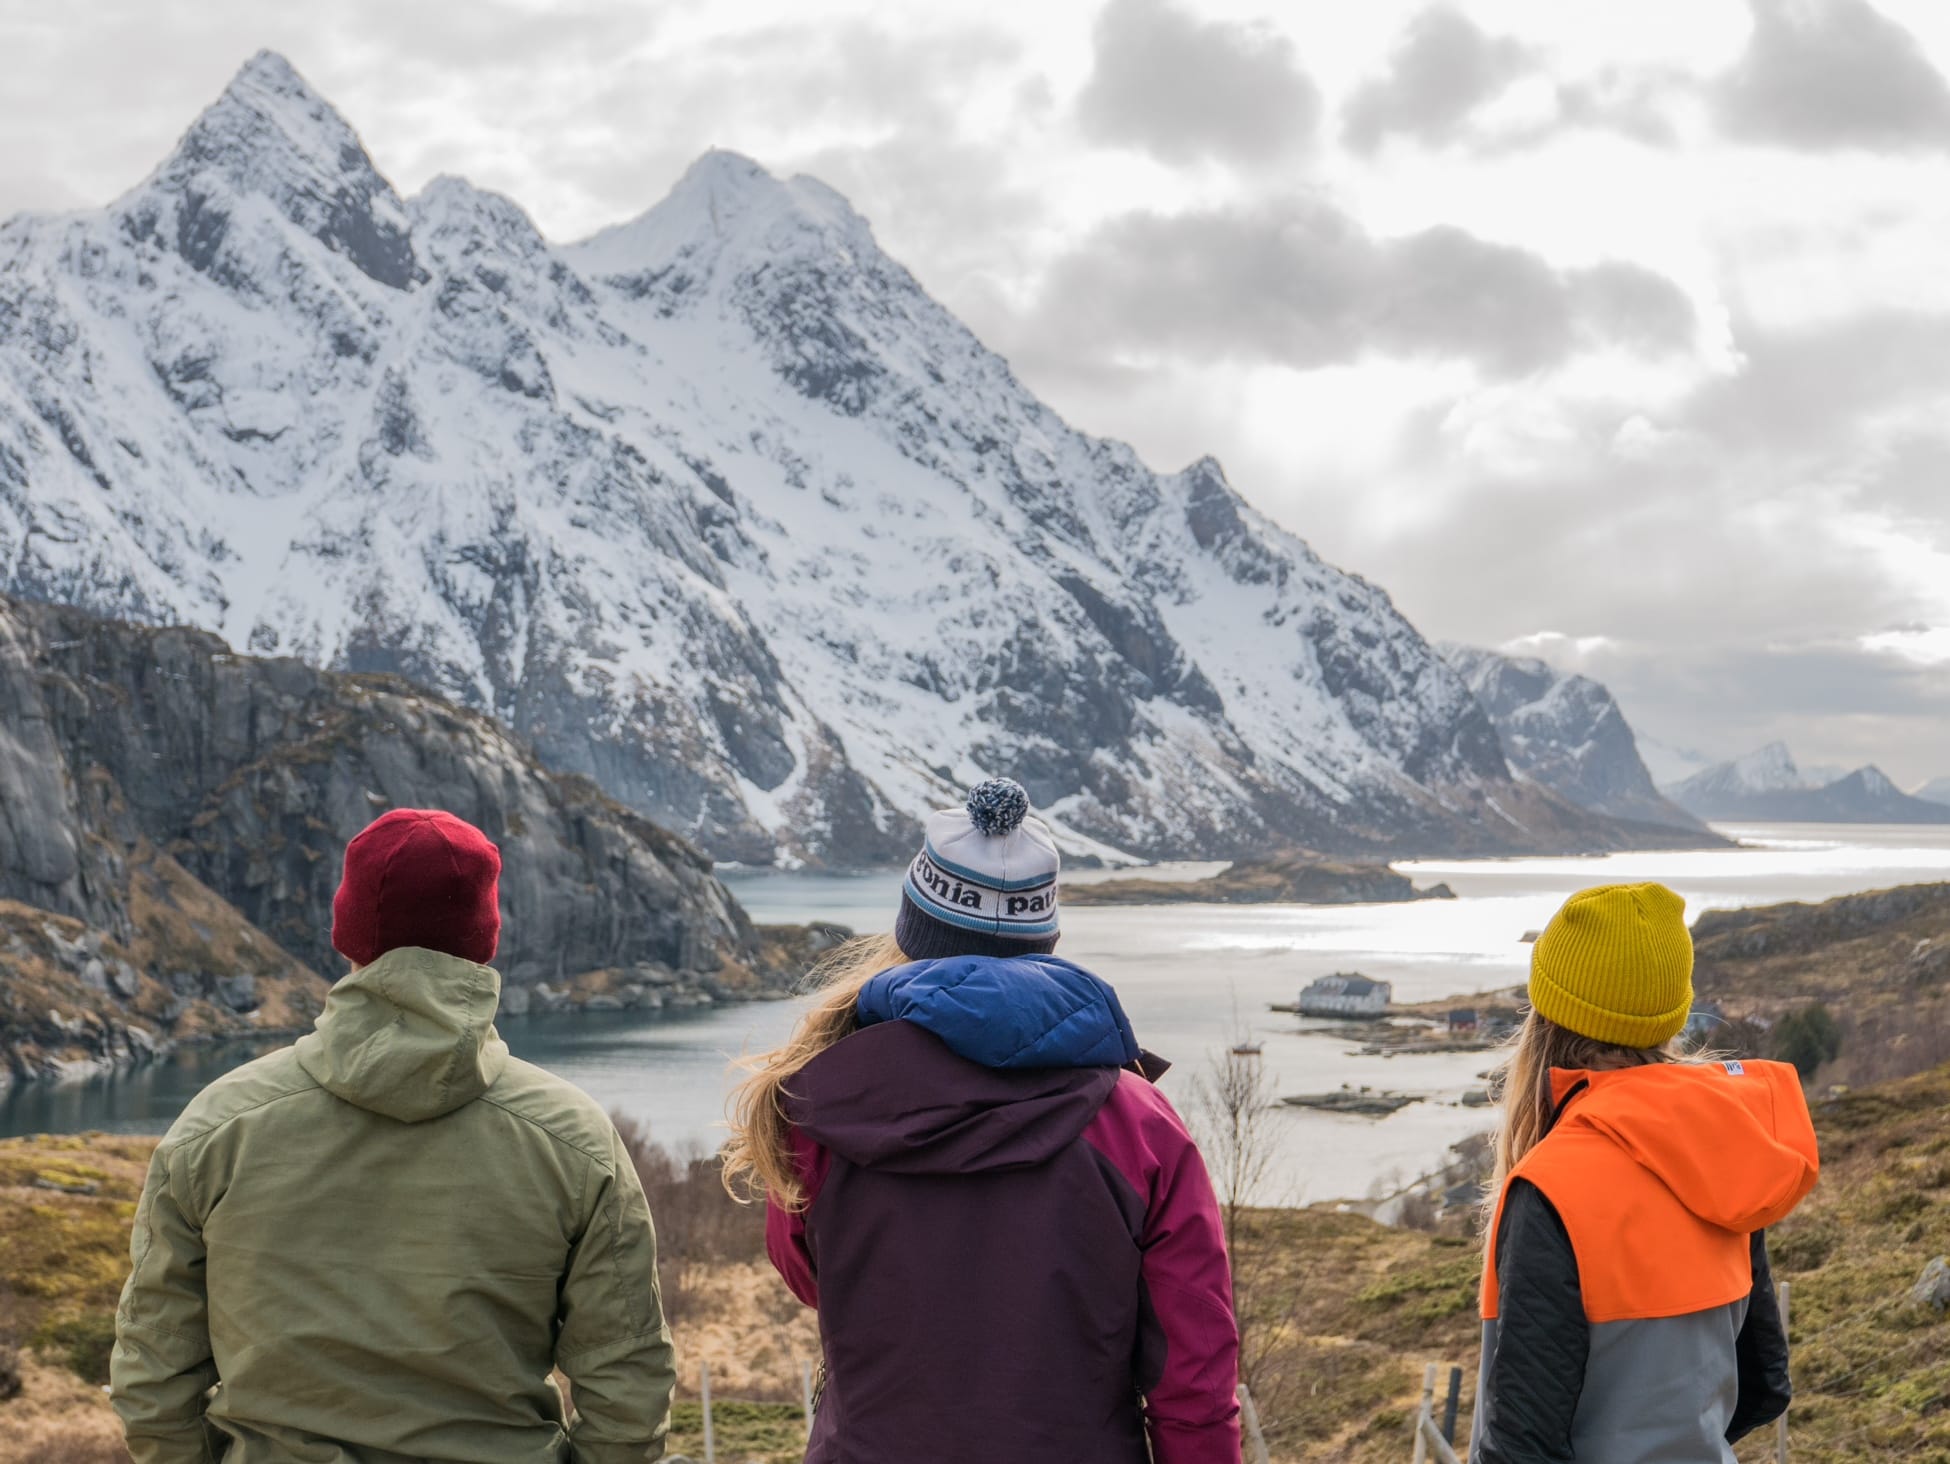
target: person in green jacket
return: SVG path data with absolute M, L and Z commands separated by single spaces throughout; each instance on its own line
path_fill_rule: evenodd
M 156 1150 L 134 1223 L 131 1272 L 118 1307 L 111 1393 L 137 1464 L 421 1464 L 618 1464 L 661 1459 L 675 1369 L 657 1285 L 652 1221 L 634 1168 L 607 1115 L 577 1088 L 511 1056 L 496 1032 L 499 851 L 476 829 L 444 812 L 393 810 L 351 841 L 334 909 L 333 946 L 354 964 L 332 990 L 314 1032 L 217 1080 L 192 1101 Z M 572 1417 L 550 1375 L 556 1367 L 572 1382 Z

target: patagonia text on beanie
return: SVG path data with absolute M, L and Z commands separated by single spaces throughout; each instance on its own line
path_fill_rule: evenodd
M 903 953 L 916 960 L 961 955 L 1018 955 L 1051 952 L 1059 936 L 1057 886 L 1060 857 L 1046 824 L 1030 815 L 1026 791 L 1012 780 L 997 778 L 971 789 L 963 808 L 938 812 L 928 818 L 924 847 L 911 863 L 894 932 Z
M 356 964 L 367 965 L 391 949 L 407 946 L 428 948 L 482 964 L 493 961 L 500 927 L 498 904 L 499 850 L 480 830 L 444 810 L 394 809 L 373 822 L 346 845 L 343 878 L 334 900 L 333 948 Z

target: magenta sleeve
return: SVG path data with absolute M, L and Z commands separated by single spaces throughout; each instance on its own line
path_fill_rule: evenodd
M 1222 1217 L 1203 1159 L 1176 1112 L 1157 1089 L 1135 1074 L 1126 1074 L 1085 1135 L 1145 1200 L 1141 1272 L 1153 1323 L 1140 1349 L 1141 1385 L 1155 1464 L 1236 1464 L 1240 1457 L 1237 1332 Z
M 817 1281 L 807 1240 L 806 1218 L 828 1167 L 830 1157 L 795 1128 L 792 1132 L 795 1164 L 805 1191 L 806 1208 L 789 1212 L 768 1198 L 766 1205 L 766 1245 L 768 1256 L 794 1296 L 807 1306 L 818 1306 Z

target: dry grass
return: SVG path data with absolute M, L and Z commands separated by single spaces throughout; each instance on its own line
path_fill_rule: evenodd
M 120 1425 L 99 1386 L 87 1385 L 62 1366 L 45 1364 L 30 1357 L 22 1368 L 24 1388 L 21 1396 L 0 1406 L 0 1464 L 129 1464 L 130 1457 L 122 1442 Z
M 1312 1209 L 1249 1211 L 1242 1226 L 1237 1267 L 1254 1282 L 1237 1300 L 1246 1323 L 1271 1336 L 1263 1346 L 1255 1397 L 1272 1452 L 1284 1464 L 1329 1460 L 1358 1464 L 1396 1464 L 1408 1454 L 1409 1429 L 1427 1361 L 1461 1365 L 1472 1385 L 1478 1329 L 1475 1301 L 1481 1257 L 1472 1242 L 1385 1227 L 1357 1214 Z M 1458 1431 L 1467 1433 L 1467 1408 Z

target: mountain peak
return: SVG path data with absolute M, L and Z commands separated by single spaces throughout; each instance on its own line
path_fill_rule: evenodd
M 263 49 L 245 62 L 215 101 L 194 122 L 163 171 L 183 162 L 200 162 L 234 147 L 248 155 L 281 154 L 280 162 L 301 162 L 326 172 L 348 170 L 354 163 L 348 152 L 356 154 L 358 165 L 377 174 L 351 126 L 330 103 L 318 94 L 282 54 Z
M 1802 780 L 1790 750 L 1783 741 L 1775 741 L 1735 759 L 1733 766 L 1748 784 L 1755 787 L 1780 787 L 1799 786 Z
M 308 86 L 289 60 L 280 53 L 267 48 L 260 50 L 241 66 L 226 89 L 226 93 L 252 90 L 287 96 L 310 95 Z
M 1859 783 L 1864 792 L 1877 797 L 1900 796 L 1902 790 L 1878 767 L 1872 764 L 1857 768 L 1849 777 Z
M 625 277 L 657 272 L 681 257 L 704 258 L 718 254 L 737 241 L 756 241 L 768 256 L 791 250 L 795 233 L 814 248 L 827 248 L 837 238 L 849 249 L 872 246 L 871 229 L 839 192 L 804 174 L 783 180 L 746 155 L 714 147 L 695 159 L 665 197 L 640 216 L 604 230 L 572 248 L 580 268 L 590 275 Z
M 375 167 L 350 125 L 280 54 L 265 49 L 246 62 L 219 97 L 194 122 L 157 172 L 118 206 L 137 237 L 153 234 L 201 272 L 235 272 L 248 199 L 266 201 L 288 222 L 346 258 L 374 281 L 404 289 L 420 277 L 401 200 Z

